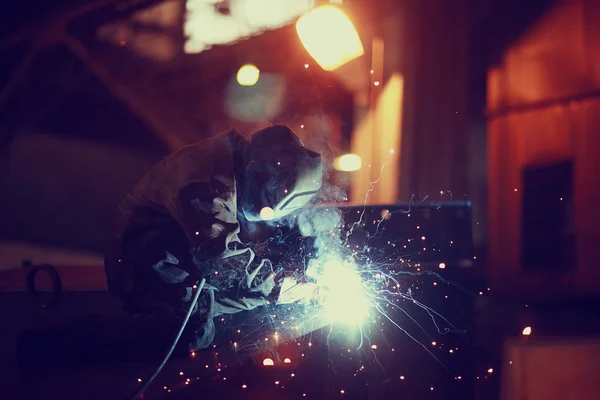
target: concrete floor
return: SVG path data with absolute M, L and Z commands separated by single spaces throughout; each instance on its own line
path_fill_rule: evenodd
M 217 360 L 213 348 L 199 353 L 194 357 L 185 357 L 170 361 L 147 393 L 144 399 L 196 399 L 200 398 L 215 399 L 300 399 L 304 393 L 309 398 L 325 399 L 336 398 L 376 399 L 393 398 L 400 391 L 406 399 L 426 398 L 430 400 L 452 398 L 468 399 L 472 383 L 466 378 L 459 382 L 442 370 L 437 362 L 412 341 L 405 341 L 395 347 L 400 351 L 406 373 L 412 379 L 400 380 L 397 375 L 381 379 L 389 369 L 383 371 L 376 365 L 371 365 L 377 380 L 359 374 L 356 361 L 347 361 L 333 369 L 326 356 L 318 358 L 317 340 L 311 350 L 317 353 L 313 359 L 292 365 L 277 364 L 272 368 L 265 368 L 260 365 L 225 362 L 221 354 Z M 77 399 L 127 399 L 142 385 L 137 379 L 146 380 L 157 366 L 157 362 L 135 363 L 115 363 L 50 369 L 39 375 L 23 377 L 17 367 L 15 339 L 20 331 L 29 327 L 52 323 L 93 313 L 112 314 L 120 313 L 120 302 L 107 292 L 64 292 L 55 307 L 39 308 L 25 292 L 0 292 L 0 306 L 5 323 L 0 333 L 0 391 L 2 399 L 37 399 L 46 398 L 66 400 Z M 399 353 L 381 353 L 379 361 L 383 365 L 391 361 L 384 357 Z M 306 351 L 292 343 L 290 348 L 298 353 Z M 301 355 L 297 354 L 291 358 L 299 359 Z M 435 392 L 429 389 L 435 385 Z M 340 387 L 346 389 L 341 394 Z

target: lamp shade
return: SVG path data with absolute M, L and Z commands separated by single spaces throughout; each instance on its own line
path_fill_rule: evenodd
M 324 5 L 314 9 L 300 17 L 296 24 L 296 30 L 303 45 L 307 51 L 324 70 L 331 71 L 359 57 L 364 54 L 364 49 L 358 34 L 353 24 L 340 8 L 330 5 Z

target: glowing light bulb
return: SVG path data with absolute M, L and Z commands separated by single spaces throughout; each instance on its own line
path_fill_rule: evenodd
M 532 328 L 528 326 L 524 328 L 522 332 L 522 335 L 527 336 L 531 334 L 532 332 Z
M 273 220 L 274 216 L 274 211 L 272 208 L 268 207 L 263 207 L 260 212 L 260 216 L 263 221 L 268 221 Z
M 289 358 L 285 358 L 284 361 L 285 364 L 289 364 L 291 363 L 291 359 Z
M 244 65 L 238 70 L 236 78 L 238 83 L 242 86 L 251 86 L 255 85 L 258 81 L 260 76 L 260 71 L 256 66 L 249 64 Z
M 338 170 L 343 171 L 349 172 L 359 170 L 362 166 L 362 161 L 359 155 L 353 154 L 345 154 L 335 159 L 334 164 L 334 168 Z

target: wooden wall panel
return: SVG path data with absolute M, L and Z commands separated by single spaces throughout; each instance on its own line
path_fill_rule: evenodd
M 557 105 L 540 110 L 513 114 L 492 119 L 488 124 L 489 146 L 489 174 L 490 278 L 498 287 L 508 290 L 518 289 L 524 292 L 533 292 L 545 297 L 553 297 L 566 294 L 585 293 L 600 291 L 600 270 L 594 261 L 596 248 L 600 242 L 600 213 L 597 209 L 600 202 L 599 176 L 600 168 L 600 99 L 569 105 Z M 521 270 L 522 172 L 525 167 L 549 165 L 570 159 L 574 160 L 574 206 L 578 264 L 576 271 L 561 273 L 546 273 L 524 274 Z
M 600 49 L 600 27 L 588 22 L 600 20 L 600 7 L 592 5 L 593 0 L 564 0 L 551 9 L 519 40 L 505 53 L 502 64 L 488 71 L 488 108 L 490 115 L 488 122 L 489 192 L 489 275 L 492 285 L 501 290 L 516 291 L 536 297 L 549 298 L 587 295 L 600 292 L 600 269 L 595 261 L 596 248 L 600 242 L 600 187 L 599 183 L 600 160 L 600 99 L 594 65 L 596 58 L 591 49 Z M 574 161 L 574 221 L 576 236 L 577 265 L 575 270 L 564 272 L 544 271 L 524 274 L 521 267 L 522 211 L 522 174 L 524 168 L 554 164 L 568 160 Z
M 598 339 L 587 340 L 566 338 L 564 339 L 548 340 L 537 342 L 526 341 L 524 342 L 510 341 L 505 344 L 505 351 L 503 363 L 503 382 L 501 392 L 501 400 L 562 400 L 566 399 L 593 400 L 597 399 L 600 388 L 600 382 L 597 378 L 597 373 L 600 366 L 600 343 Z M 569 360 L 567 369 L 564 362 L 555 362 L 558 360 Z

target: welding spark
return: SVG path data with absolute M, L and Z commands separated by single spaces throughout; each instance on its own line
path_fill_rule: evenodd
M 371 302 L 356 265 L 351 262 L 345 262 L 335 257 L 324 259 L 318 259 L 310 266 L 307 275 L 315 280 L 319 286 L 322 310 L 325 319 L 330 322 L 359 327 L 363 324 L 369 314 Z
M 369 194 L 374 191 L 374 187 L 381 179 L 384 170 L 387 165 L 390 156 L 394 153 L 394 149 L 390 149 L 380 169 L 379 176 L 376 180 L 368 183 L 369 188 L 365 194 L 364 202 L 363 205 L 364 207 L 359 219 L 359 221 L 355 222 L 346 234 L 346 240 L 344 244 L 347 244 L 350 236 L 351 236 L 356 226 L 360 226 L 363 222 L 363 218 L 366 210 L 367 201 L 368 203 Z

